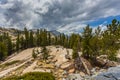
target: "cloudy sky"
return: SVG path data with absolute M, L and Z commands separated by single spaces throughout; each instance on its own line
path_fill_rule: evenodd
M 30 28 L 28 29 L 37 28 L 45 28 L 49 30 L 57 30 L 61 32 L 69 33 L 76 32 L 80 32 L 80 30 L 88 24 L 92 27 L 95 28 L 96 26 L 100 26 L 104 29 L 106 24 L 110 23 L 112 19 L 116 18 L 116 19 L 120 20 L 120 0 L 0 0 L 0 26 L 5 27 L 12 27 L 22 29 L 25 27 Z

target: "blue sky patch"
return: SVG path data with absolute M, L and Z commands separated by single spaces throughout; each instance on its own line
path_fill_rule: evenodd
M 116 20 L 120 21 L 120 15 L 116 16 L 112 16 L 104 18 L 97 19 L 97 20 L 86 23 L 86 24 L 90 24 L 88 25 L 95 27 L 101 25 L 101 24 L 106 25 L 111 23 L 113 19 L 118 19 Z

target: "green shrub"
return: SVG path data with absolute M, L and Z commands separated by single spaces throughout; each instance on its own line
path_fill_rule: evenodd
M 32 73 L 27 73 L 21 76 L 12 76 L 8 78 L 4 79 L 1 80 L 55 80 L 55 77 L 50 73 L 36 72 L 30 72 Z
M 21 61 L 17 60 L 16 61 L 8 62 L 2 65 L 0 65 L 0 68 L 2 68 L 15 64 Z

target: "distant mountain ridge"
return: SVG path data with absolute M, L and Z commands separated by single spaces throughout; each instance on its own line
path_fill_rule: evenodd
M 61 34 L 60 32 L 56 30 L 51 30 L 53 31 L 49 31 L 51 34 L 52 32 L 52 34 L 57 36 Z
M 0 26 L 0 32 L 1 34 L 5 32 L 12 33 L 14 33 L 18 31 L 22 31 L 23 30 L 19 30 L 14 28 L 1 28 Z M 55 30 L 50 30 L 52 31 L 47 31 L 49 32 L 53 35 L 57 36 L 61 34 L 59 31 Z M 29 31 L 37 32 L 37 29 L 30 29 Z

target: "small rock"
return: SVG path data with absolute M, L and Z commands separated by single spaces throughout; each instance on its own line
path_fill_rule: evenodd
M 84 72 L 80 72 L 80 74 L 83 78 L 86 74 Z
M 71 69 L 67 72 L 70 74 L 75 72 L 75 71 L 74 67 L 73 69 Z
M 83 78 L 79 75 L 81 74 L 69 74 L 66 80 L 83 80 Z

